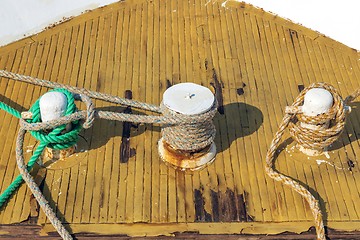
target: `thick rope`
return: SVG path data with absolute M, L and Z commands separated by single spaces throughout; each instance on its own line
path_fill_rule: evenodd
M 293 106 L 298 107 L 303 103 L 305 94 L 312 88 L 322 88 L 328 91 L 332 94 L 334 103 L 332 107 L 326 112 L 322 114 L 315 116 L 306 116 L 300 110 L 296 115 L 297 121 L 289 123 L 289 130 L 292 137 L 297 143 L 305 148 L 323 151 L 330 145 L 336 141 L 344 130 L 346 113 L 345 109 L 344 102 L 341 97 L 337 90 L 332 86 L 328 84 L 324 83 L 315 83 L 309 87 L 304 89 L 297 98 L 293 105 Z M 301 123 L 311 124 L 320 126 L 331 121 L 331 125 L 325 129 L 310 129 L 302 126 Z
M 60 220 L 56 216 L 56 215 L 43 195 L 41 191 L 30 174 L 26 166 L 23 155 L 23 148 L 24 136 L 26 132 L 25 130 L 21 128 L 18 135 L 16 143 L 16 158 L 18 167 L 21 175 L 28 186 L 42 209 L 54 227 L 62 238 L 66 240 L 71 240 L 73 239 L 69 232 L 65 228 L 62 224 Z
M 216 100 L 210 110 L 205 113 L 197 115 L 186 116 L 186 115 L 179 116 L 180 114 L 170 109 L 165 107 L 164 104 L 161 104 L 163 111 L 164 116 L 167 117 L 180 118 L 184 120 L 182 123 L 176 124 L 169 124 L 163 125 L 161 130 L 163 138 L 168 144 L 178 150 L 183 150 L 192 152 L 197 151 L 203 149 L 208 146 L 214 141 L 216 130 L 212 120 L 216 113 L 217 109 L 217 103 Z
M 16 157 L 21 176 L 19 176 L 19 181 L 25 180 L 39 204 L 55 228 L 64 239 L 72 239 L 70 234 L 66 230 L 58 219 L 39 189 L 29 172 L 31 168 L 41 154 L 44 148 L 47 146 L 57 149 L 61 149 L 69 147 L 76 143 L 78 134 L 82 127 L 87 128 L 91 127 L 95 118 L 140 123 L 146 123 L 159 124 L 163 125 L 162 132 L 164 139 L 172 146 L 179 150 L 194 151 L 204 148 L 213 142 L 215 135 L 215 128 L 212 121 L 217 109 L 217 103 L 216 101 L 210 110 L 201 114 L 190 116 L 185 115 L 174 112 L 162 105 L 161 108 L 153 105 L 134 101 L 100 93 L 90 91 L 26 76 L 12 73 L 0 69 L 0 76 L 33 84 L 52 88 L 61 87 L 65 89 L 61 90 L 69 97 L 71 95 L 67 90 L 77 93 L 73 96 L 78 100 L 85 102 L 87 108 L 86 111 L 67 111 L 65 116 L 48 122 L 39 122 L 40 118 L 39 116 L 38 101 L 34 104 L 34 108 L 30 109 L 31 120 L 20 119 L 20 128 L 17 143 Z M 134 107 L 159 113 L 164 112 L 162 116 L 137 115 L 95 110 L 90 97 L 106 101 Z M 26 131 L 30 131 L 32 135 L 41 142 L 26 167 L 23 156 L 23 141 Z M 0 104 L 0 108 L 5 110 L 17 117 L 20 118 L 20 113 L 4 104 Z M 73 128 L 72 133 L 64 133 L 59 135 L 68 123 L 73 123 Z M 76 108 L 73 100 L 68 99 L 68 109 Z M 15 191 L 19 184 L 11 187 L 7 197 Z M 44 130 L 54 129 L 47 135 Z
M 280 173 L 274 169 L 274 164 L 276 153 L 285 130 L 289 125 L 291 134 L 298 143 L 310 148 L 320 148 L 322 149 L 328 145 L 324 146 L 323 141 L 327 144 L 332 143 L 339 137 L 343 130 L 345 122 L 345 117 L 344 102 L 336 90 L 330 85 L 323 83 L 314 83 L 302 91 L 290 108 L 288 108 L 285 115 L 280 124 L 279 128 L 274 137 L 267 152 L 265 170 L 268 175 L 275 180 L 279 181 L 293 189 L 305 198 L 309 205 L 314 218 L 315 226 L 318 240 L 324 240 L 326 239 L 321 210 L 317 199 L 303 186 L 297 181 Z M 317 88 L 319 87 L 324 88 L 332 93 L 334 100 L 334 105 L 328 113 L 311 118 L 305 116 L 299 111 L 299 107 L 303 102 L 305 93 L 313 88 Z M 321 124 L 329 120 L 333 122 L 328 131 L 324 130 L 319 130 L 307 132 L 299 126 L 299 124 L 294 118 L 298 116 L 299 120 L 308 123 L 317 124 Z M 360 95 L 360 88 L 353 94 L 347 98 L 346 104 L 353 100 Z M 314 139 L 308 139 L 304 134 L 315 134 Z M 300 133 L 296 131 L 304 131 L 304 133 Z M 316 136 L 317 133 L 321 136 Z
M 72 86 L 49 81 L 36 78 L 19 74 L 18 74 L 3 70 L 0 70 L 0 77 L 4 77 L 28 83 L 35 85 L 47 87 L 52 88 L 63 88 L 68 90 L 71 92 L 79 94 L 83 94 L 95 99 L 103 100 L 109 102 L 120 104 L 125 106 L 129 106 L 154 112 L 161 113 L 160 107 L 154 105 L 136 101 L 118 97 L 107 94 L 91 91 L 83 88 L 79 88 Z
M 70 132 L 63 134 L 59 134 L 65 129 L 65 125 L 60 125 L 55 128 L 49 133 L 45 133 L 41 130 L 33 131 L 29 131 L 40 143 L 35 150 L 27 165 L 27 169 L 30 171 L 34 165 L 41 155 L 46 146 L 47 147 L 59 150 L 67 148 L 75 145 L 78 139 L 78 134 L 81 129 L 81 125 L 76 121 L 72 121 L 74 128 Z M 5 190 L 0 196 L 0 209 L 5 202 L 9 199 L 22 183 L 23 179 L 21 175 L 18 175 L 12 183 Z M 64 89 L 55 89 L 54 91 L 60 92 L 64 93 L 67 98 L 68 102 L 68 107 L 65 115 L 69 115 L 77 110 L 71 93 Z M 40 114 L 39 100 L 37 100 L 30 110 L 32 114 L 33 118 L 31 120 L 27 120 L 31 123 L 35 123 L 41 121 Z M 18 118 L 22 117 L 21 116 L 20 112 L 0 102 L 0 108 Z

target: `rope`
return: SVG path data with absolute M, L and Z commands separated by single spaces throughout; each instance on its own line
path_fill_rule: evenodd
M 86 95 L 92 98 L 97 99 L 103 100 L 109 102 L 120 104 L 125 106 L 129 106 L 154 112 L 161 113 L 161 109 L 157 106 L 150 104 L 140 102 L 106 94 L 92 91 L 83 88 L 79 88 L 67 85 L 49 81 L 36 78 L 28 76 L 18 74 L 3 70 L 0 70 L 0 77 L 4 77 L 23 82 L 29 83 L 35 85 L 42 86 L 50 88 L 61 88 L 66 89 L 73 93 L 82 94 Z
M 3 202 L 14 192 L 24 179 L 46 215 L 60 235 L 64 239 L 72 239 L 71 235 L 65 229 L 51 208 L 29 172 L 36 161 L 46 146 L 56 149 L 62 149 L 67 148 L 75 144 L 77 140 L 79 131 L 83 128 L 90 128 L 96 118 L 100 118 L 110 120 L 144 123 L 161 124 L 163 137 L 169 144 L 179 150 L 192 151 L 196 151 L 204 148 L 212 143 L 214 139 L 216 131 L 212 121 L 217 109 L 217 102 L 215 102 L 211 109 L 204 113 L 190 116 L 174 112 L 163 105 L 160 107 L 152 105 L 101 93 L 93 92 L 83 89 L 17 74 L 0 70 L 0 76 L 33 84 L 53 88 L 61 87 L 63 88 L 54 90 L 62 92 L 68 97 L 68 107 L 65 116 L 51 121 L 41 122 L 39 106 L 39 100 L 35 102 L 34 106 L 30 109 L 30 114 L 23 114 L 32 116 L 31 120 L 23 120 L 20 113 L 5 104 L 0 103 L 0 107 L 20 119 L 20 128 L 17 140 L 16 154 L 17 164 L 21 174 L 16 180 L 16 184 L 10 186 L 3 197 Z M 159 113 L 163 113 L 163 116 L 139 115 L 119 113 L 106 111 L 99 111 L 95 109 L 90 97 L 106 101 L 134 107 Z M 26 131 L 30 131 L 33 136 L 41 142 L 35 151 L 27 166 L 24 161 L 23 152 L 23 142 Z M 86 111 L 77 111 L 74 101 L 74 99 L 83 101 L 86 105 Z M 60 134 L 65 128 L 67 123 L 72 123 L 73 127 L 72 132 Z M 45 134 L 44 130 L 53 129 L 49 134 Z M 77 93 L 74 95 L 69 92 Z
M 64 125 L 58 126 L 49 133 L 45 133 L 41 130 L 35 131 L 29 131 L 40 143 L 34 152 L 28 163 L 27 168 L 29 172 L 41 155 L 46 146 L 47 147 L 59 150 L 67 148 L 75 145 L 78 139 L 78 134 L 81 129 L 81 125 L 75 121 L 73 130 L 69 132 L 64 134 L 59 134 L 64 130 L 66 126 Z M 18 175 L 12 183 L 5 190 L 0 196 L 0 209 L 4 204 L 13 194 L 22 183 L 23 179 L 21 175 Z M 65 94 L 67 98 L 68 102 L 68 107 L 65 115 L 68 115 L 76 111 L 76 106 L 74 102 L 74 98 L 70 92 L 64 89 L 56 89 L 52 91 L 61 92 Z M 30 110 L 33 116 L 34 117 L 30 120 L 27 122 L 34 123 L 41 121 L 40 114 L 39 100 L 37 100 Z M 1 102 L 0 103 L 0 108 L 18 118 L 21 118 L 21 113 L 7 105 Z
M 164 104 L 160 104 L 162 109 L 165 117 L 171 117 L 175 118 L 177 117 L 185 120 L 184 122 L 177 125 L 169 124 L 162 126 L 161 132 L 164 139 L 171 146 L 178 150 L 182 150 L 194 152 L 203 149 L 208 146 L 214 141 L 216 130 L 212 120 L 216 113 L 217 109 L 217 103 L 216 100 L 210 110 L 203 114 L 195 115 L 182 115 L 168 108 L 166 108 Z
M 330 144 L 337 140 L 343 130 L 345 122 L 345 113 L 344 102 L 349 103 L 360 95 L 360 89 L 359 89 L 343 101 L 336 89 L 334 89 L 331 85 L 324 83 L 314 83 L 302 91 L 291 106 L 286 109 L 286 113 L 281 122 L 278 130 L 275 134 L 275 136 L 271 143 L 266 156 L 266 161 L 265 170 L 268 175 L 275 180 L 280 182 L 290 187 L 305 198 L 309 205 L 313 216 L 318 240 L 324 240 L 326 239 L 324 226 L 322 217 L 322 213 L 317 199 L 303 186 L 297 181 L 276 171 L 274 168 L 274 164 L 276 152 L 280 144 L 280 141 L 288 125 L 291 134 L 295 140 L 301 145 L 306 147 L 318 149 L 323 149 Z M 323 114 L 313 117 L 308 117 L 302 114 L 299 107 L 303 102 L 305 93 L 313 88 L 317 88 L 319 87 L 328 90 L 333 96 L 334 100 L 334 104 L 328 113 Z M 311 130 L 301 127 L 299 123 L 304 122 L 314 124 L 322 124 L 331 119 L 331 125 L 329 129 L 323 130 Z M 311 137 L 306 137 L 308 133 Z
M 356 99 L 356 98 L 360 96 L 360 89 L 357 89 L 356 91 L 347 97 L 345 98 L 344 103 L 347 104 L 351 102 Z
M 73 239 L 69 232 L 65 228 L 62 224 L 60 220 L 56 216 L 56 215 L 43 195 L 41 191 L 30 174 L 28 169 L 26 166 L 23 155 L 23 148 L 24 136 L 26 132 L 24 129 L 20 128 L 17 139 L 16 144 L 16 158 L 18 167 L 21 175 L 28 186 L 42 209 L 54 227 L 62 238 L 66 240 L 70 240 Z
M 328 91 L 332 94 L 333 98 L 333 106 L 326 112 L 322 114 L 315 116 L 305 116 L 302 112 L 298 112 L 296 115 L 298 121 L 289 123 L 289 130 L 291 135 L 296 142 L 301 146 L 311 149 L 323 151 L 328 146 L 335 142 L 339 137 L 343 131 L 345 124 L 345 119 L 346 113 L 343 100 L 337 90 L 332 86 L 328 84 L 324 83 L 315 83 L 302 91 L 296 100 L 293 106 L 298 107 L 304 101 L 304 97 L 307 92 L 312 88 L 322 88 Z M 332 125 L 325 129 L 310 129 L 302 126 L 300 123 L 304 123 L 316 125 L 320 126 L 330 121 L 332 121 Z

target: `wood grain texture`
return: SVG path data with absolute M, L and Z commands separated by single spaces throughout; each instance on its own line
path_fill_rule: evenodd
M 132 236 L 176 235 L 180 232 L 196 232 L 200 234 L 275 234 L 286 231 L 298 233 L 309 229 L 313 220 L 307 203 L 290 189 L 268 178 L 263 170 L 267 148 L 283 116 L 285 107 L 291 104 L 302 88 L 314 82 L 323 81 L 334 85 L 344 97 L 360 86 L 360 55 L 355 51 L 320 34 L 246 4 L 233 1 L 181 0 L 125 0 L 84 14 L 34 36 L 0 48 L 0 68 L 19 73 L 120 96 L 131 91 L 133 99 L 160 105 L 163 92 L 169 87 L 180 82 L 194 82 L 212 89 L 221 105 L 214 121 L 217 131 L 215 141 L 218 151 L 215 162 L 201 171 L 191 172 L 178 172 L 162 163 L 157 152 L 157 142 L 160 137 L 160 127 L 98 120 L 91 129 L 82 131 L 77 152 L 67 161 L 47 166 L 46 170 L 34 171 L 45 195 L 63 222 L 70 225 L 74 233 L 85 232 L 89 234 L 126 234 Z M 328 162 L 317 165 L 316 160 L 288 150 L 295 144 L 283 137 L 284 143 L 275 164 L 279 171 L 298 180 L 309 188 L 319 200 L 328 228 L 350 231 L 359 230 L 360 214 L 360 175 L 359 168 L 360 106 L 358 101 L 351 104 L 353 110 L 348 117 L 345 131 L 339 140 L 329 151 L 330 159 L 320 156 Z M 23 185 L 0 212 L 0 224 L 35 222 L 44 226 L 43 232 L 53 232 L 49 222 L 33 201 L 29 190 Z M 15 161 L 15 138 L 18 127 L 18 120 L 0 111 L 0 191 L 4 190 L 18 173 Z M 47 89 L 2 78 L 0 82 L 0 100 L 21 111 L 29 108 Z M 121 112 L 146 113 L 134 108 L 130 109 L 96 100 L 95 105 L 100 109 Z M 28 160 L 37 142 L 28 135 L 25 140 L 25 156 Z M 8 236 L 12 225 L 0 227 L 0 235 Z M 311 232 L 307 235 L 290 235 L 295 238 L 312 238 Z M 38 234 L 38 229 L 28 226 L 30 234 Z M 351 239 L 355 233 L 335 236 Z M 268 237 L 263 239 L 280 239 L 287 235 Z M 177 237 L 195 238 L 199 235 L 181 235 Z

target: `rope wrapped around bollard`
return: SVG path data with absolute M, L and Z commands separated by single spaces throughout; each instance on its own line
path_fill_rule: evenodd
M 355 92 L 343 101 L 337 90 L 331 85 L 324 83 L 313 83 L 302 91 L 291 106 L 286 108 L 285 113 L 286 113 L 281 122 L 279 128 L 274 137 L 267 152 L 265 170 L 268 175 L 275 180 L 281 182 L 290 187 L 304 197 L 309 204 L 311 210 L 314 218 L 316 231 L 318 240 L 325 240 L 326 238 L 321 209 L 320 209 L 318 201 L 306 188 L 297 181 L 285 175 L 280 173 L 274 169 L 274 164 L 276 151 L 280 145 L 280 141 L 287 127 L 288 127 L 291 135 L 297 143 L 306 147 L 318 149 L 323 149 L 337 140 L 343 131 L 345 124 L 346 109 L 345 105 L 349 103 L 359 96 L 360 96 L 360 89 Z M 331 109 L 326 113 L 313 117 L 309 117 L 302 114 L 300 106 L 304 100 L 305 93 L 314 88 L 323 88 L 327 90 L 333 95 L 334 103 Z M 331 119 L 331 125 L 329 129 L 318 129 L 314 130 L 301 127 L 299 123 L 301 121 L 314 124 L 321 124 Z
M 20 127 L 16 144 L 16 156 L 17 164 L 21 174 L 16 185 L 11 186 L 11 193 L 7 192 L 3 197 L 3 204 L 20 185 L 23 179 L 27 184 L 44 212 L 60 235 L 64 239 L 72 239 L 71 235 L 62 224 L 53 211 L 29 172 L 36 161 L 40 156 L 44 148 L 48 145 L 56 149 L 66 148 L 75 144 L 79 133 L 82 128 L 90 128 L 96 118 L 100 118 L 110 120 L 140 123 L 158 124 L 163 125 L 162 133 L 164 138 L 178 148 L 189 151 L 196 150 L 205 146 L 212 142 L 215 136 L 215 128 L 212 121 L 217 109 L 217 104 L 216 100 L 209 111 L 199 114 L 191 116 L 186 116 L 168 109 L 164 106 L 158 107 L 154 105 L 139 102 L 105 94 L 90 91 L 66 85 L 54 83 L 48 81 L 8 72 L 0 69 L 0 77 L 6 77 L 25 82 L 41 86 L 50 87 L 63 87 L 64 89 L 55 89 L 66 94 L 70 103 L 68 108 L 72 110 L 67 111 L 66 115 L 57 119 L 45 122 L 40 122 L 39 110 L 20 113 L 5 104 L 0 102 L 0 108 L 5 110 L 20 119 Z M 106 111 L 99 111 L 95 109 L 90 97 L 114 103 L 118 103 L 127 106 L 129 106 L 164 114 L 159 116 L 129 114 Z M 24 137 L 27 131 L 40 140 L 40 145 L 36 150 L 30 161 L 26 165 L 23 154 L 23 147 Z M 86 105 L 86 110 L 78 111 L 74 103 L 74 99 L 83 101 Z M 59 135 L 68 123 L 73 123 L 73 129 L 70 133 L 66 133 Z M 31 119 L 22 119 L 21 116 L 31 116 Z M 48 135 L 44 134 L 44 130 L 49 130 L 52 129 Z M 38 105 L 38 100 L 35 105 Z
M 67 148 L 75 145 L 78 139 L 78 134 L 81 130 L 81 126 L 77 120 L 71 121 L 74 127 L 69 133 L 61 134 L 65 127 L 64 125 L 60 125 L 53 129 L 51 132 L 47 133 L 41 130 L 34 131 L 30 130 L 31 135 L 41 142 L 37 147 L 28 163 L 27 169 L 30 171 L 46 147 L 59 150 Z M 22 178 L 19 174 L 15 179 L 10 185 L 0 196 L 0 208 L 8 200 L 15 191 L 22 183 Z M 52 91 L 64 93 L 66 95 L 68 102 L 68 106 L 65 114 L 69 115 L 77 111 L 72 94 L 68 91 L 64 89 L 56 89 Z M 40 122 L 40 115 L 39 100 L 37 100 L 31 108 L 30 111 L 32 118 L 28 120 L 28 124 Z M 16 110 L 8 106 L 3 103 L 0 103 L 0 109 L 4 110 L 18 118 L 21 118 L 21 114 Z
M 298 121 L 289 123 L 289 130 L 292 137 L 298 144 L 304 147 L 314 149 L 324 150 L 328 146 L 335 142 L 339 137 L 343 131 L 345 124 L 345 120 L 346 114 L 344 102 L 341 97 L 337 90 L 332 86 L 328 84 L 324 83 L 316 83 L 311 85 L 311 87 L 304 89 L 297 98 L 293 105 L 294 107 L 298 107 L 304 100 L 304 96 L 310 89 L 315 88 L 322 88 L 329 91 L 332 95 L 334 100 L 333 106 L 326 112 L 315 116 L 307 116 L 300 111 L 296 112 L 296 117 Z M 311 124 L 323 124 L 330 121 L 332 121 L 330 128 L 324 129 L 311 129 L 303 127 L 299 124 L 301 122 Z
M 181 119 L 186 120 L 179 124 L 167 124 L 163 125 L 161 130 L 164 140 L 169 144 L 179 150 L 196 151 L 210 145 L 214 140 L 216 132 L 215 126 L 212 121 L 216 113 L 218 105 L 216 99 L 210 110 L 202 114 L 196 115 L 182 115 Z M 172 118 L 180 117 L 180 114 L 170 109 L 165 107 L 164 104 L 161 104 L 161 108 L 164 116 Z

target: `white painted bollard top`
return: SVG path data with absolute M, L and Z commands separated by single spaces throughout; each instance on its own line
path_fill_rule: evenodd
M 61 117 L 65 115 L 67 107 L 67 99 L 65 95 L 63 93 L 59 92 L 49 92 L 47 93 L 46 93 L 41 97 L 39 102 L 41 118 L 42 122 L 44 122 L 54 120 Z
M 333 104 L 333 99 L 332 94 L 328 91 L 322 88 L 313 88 L 306 93 L 304 97 L 304 103 L 302 107 L 302 111 L 304 115 L 311 116 L 316 116 L 323 113 L 327 112 L 331 108 Z M 311 124 L 300 122 L 301 126 L 310 129 L 327 129 L 329 126 L 329 121 L 321 125 Z M 311 149 L 300 146 L 300 150 L 304 153 L 309 156 L 316 156 L 322 154 L 323 150 Z
M 328 91 L 322 88 L 314 88 L 312 89 L 311 89 L 305 94 L 304 99 L 304 105 L 302 106 L 302 110 L 305 115 L 310 116 L 315 116 L 326 112 L 332 107 L 333 103 L 333 99 L 332 94 Z
M 165 107 L 171 110 L 184 115 L 193 115 L 202 114 L 210 110 L 214 104 L 215 98 L 214 94 L 207 87 L 192 83 L 179 83 L 167 89 L 163 95 L 163 103 Z M 174 154 L 170 151 L 168 151 L 164 144 L 163 137 L 159 141 L 158 149 L 161 159 L 165 162 L 173 166 L 177 169 L 194 171 L 200 169 L 201 169 L 215 160 L 216 151 L 216 147 L 215 143 L 211 143 L 207 151 L 202 154 L 189 156 L 185 155 L 182 156 L 181 161 L 179 161 L 178 155 Z
M 197 84 L 191 83 L 179 83 L 169 88 L 164 92 L 163 97 L 163 104 L 168 108 L 176 112 L 186 115 L 192 115 L 201 114 L 207 112 L 213 106 L 215 99 L 214 94 L 207 88 L 203 86 Z

